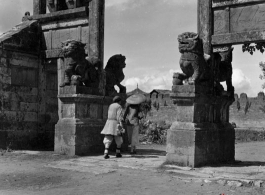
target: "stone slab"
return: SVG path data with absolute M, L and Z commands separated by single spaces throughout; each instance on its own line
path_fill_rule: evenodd
M 234 157 L 235 147 L 234 148 L 235 140 L 235 133 L 234 129 L 213 129 L 207 128 L 195 129 L 178 129 L 175 125 L 173 129 L 168 130 L 167 139 L 167 155 L 166 162 L 176 164 L 182 166 L 198 167 L 223 162 L 230 162 L 234 161 Z
M 88 94 L 99 95 L 98 89 L 96 88 L 94 88 L 82 86 L 69 85 L 71 86 L 65 86 L 60 88 L 60 94 Z

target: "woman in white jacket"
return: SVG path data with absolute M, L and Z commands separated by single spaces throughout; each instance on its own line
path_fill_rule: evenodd
M 104 158 L 107 159 L 109 158 L 108 151 L 114 137 L 117 146 L 116 151 L 116 157 L 118 158 L 122 157 L 121 152 L 120 154 L 121 145 L 123 142 L 123 140 L 121 135 L 118 129 L 120 123 L 121 125 L 122 116 L 122 112 L 121 99 L 119 96 L 115 96 L 113 99 L 113 103 L 109 106 L 108 113 L 108 118 L 104 127 L 100 134 L 102 134 L 106 135 L 103 141 L 104 145 L 105 145 Z

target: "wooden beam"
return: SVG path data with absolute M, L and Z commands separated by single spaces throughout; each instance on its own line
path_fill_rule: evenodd
M 231 45 L 223 45 L 221 46 L 214 46 L 213 49 L 213 53 L 219 53 L 229 51 L 227 50 L 231 49 Z
M 232 6 L 241 6 L 255 4 L 264 3 L 264 0 L 213 0 L 213 2 L 212 7 L 215 8 L 223 7 Z
M 197 26 L 198 30 L 198 33 L 200 37 L 203 41 L 204 47 L 204 53 L 211 54 L 212 50 L 211 45 L 211 37 L 213 33 L 213 23 L 212 4 L 212 0 L 198 0 L 198 22 Z
M 46 0 L 33 0 L 33 15 L 46 14 Z
M 252 31 L 243 32 L 239 33 L 233 33 L 225 34 L 213 35 L 212 38 L 212 45 L 217 45 L 236 44 L 240 44 L 258 42 L 264 42 L 265 40 L 265 28 L 264 30 Z
M 70 18 L 76 18 L 86 16 L 86 8 L 84 7 L 80 7 L 80 8 L 65 10 L 55 12 L 51 13 L 37 15 L 33 16 L 34 21 L 35 20 L 39 20 L 41 22 L 46 22 L 58 20 L 64 20 Z
M 83 17 L 85 18 L 77 18 L 79 19 L 74 18 L 65 20 L 61 20 L 60 22 L 56 21 L 53 21 L 43 24 L 41 27 L 43 31 L 45 31 L 53 29 L 68 28 L 72 28 L 78 26 L 88 26 L 88 21 L 87 17 Z
M 94 56 L 99 58 L 102 63 L 102 67 L 103 69 L 104 51 L 104 20 L 105 4 L 105 0 L 92 0 L 89 4 L 89 35 L 88 52 L 89 56 Z

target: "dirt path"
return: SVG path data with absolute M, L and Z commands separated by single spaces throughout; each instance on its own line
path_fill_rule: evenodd
M 122 167 L 115 167 L 115 171 L 111 171 L 102 173 L 82 172 L 50 167 L 46 165 L 55 163 L 59 161 L 69 160 L 69 157 L 57 155 L 51 152 L 42 152 L 35 154 L 12 153 L 5 153 L 0 156 L 0 195 L 87 195 L 139 195 L 159 195 L 163 194 L 168 195 L 180 195 L 184 194 L 190 195 L 195 194 L 199 195 L 212 194 L 216 195 L 223 194 L 228 195 L 232 194 L 236 195 L 249 194 L 263 194 L 263 188 L 249 187 L 238 187 L 218 184 L 201 180 L 187 180 L 184 175 L 166 173 L 161 169 L 148 170 L 142 169 L 137 169 Z M 154 145 L 152 146 L 143 146 L 141 151 L 142 155 L 148 152 L 157 155 L 165 155 L 164 147 Z M 250 146 L 244 146 L 244 144 L 237 145 L 239 153 L 245 154 L 244 151 Z M 138 160 L 141 161 L 141 156 Z

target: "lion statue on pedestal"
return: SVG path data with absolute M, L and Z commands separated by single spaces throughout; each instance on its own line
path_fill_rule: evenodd
M 96 58 L 90 57 L 87 61 L 84 47 L 85 49 L 85 44 L 82 43 L 78 41 L 72 40 L 68 40 L 62 43 L 62 52 L 64 57 L 65 63 L 64 79 L 63 83 L 60 84 L 60 87 L 63 87 L 67 85 L 77 85 L 82 86 L 93 87 L 97 88 L 99 84 L 99 75 L 100 61 Z
M 210 81 L 213 82 L 216 94 L 227 95 L 233 97 L 234 93 L 234 88 L 232 84 L 232 56 L 233 48 L 230 48 L 224 51 L 218 53 L 214 53 L 213 56 L 214 62 L 212 62 L 211 56 L 204 53 L 202 40 L 199 37 L 197 33 L 190 32 L 186 32 L 178 35 L 179 49 L 181 54 L 180 63 L 180 67 L 184 73 L 174 73 L 173 78 L 173 85 L 183 85 L 183 81 L 190 85 L 199 84 L 204 84 L 208 85 Z M 226 81 L 227 91 L 224 91 L 224 87 L 219 83 L 224 81 Z
M 199 37 L 197 33 L 187 32 L 185 32 L 178 36 L 179 48 L 179 50 L 181 54 L 180 62 L 180 66 L 183 72 L 184 73 L 178 73 L 174 75 L 175 83 L 178 85 L 182 85 L 184 80 L 189 84 L 193 85 L 198 83 L 209 79 L 209 75 L 207 73 L 209 69 L 209 67 L 208 63 L 210 59 L 210 55 L 204 54 L 203 47 L 203 43 L 201 39 Z

